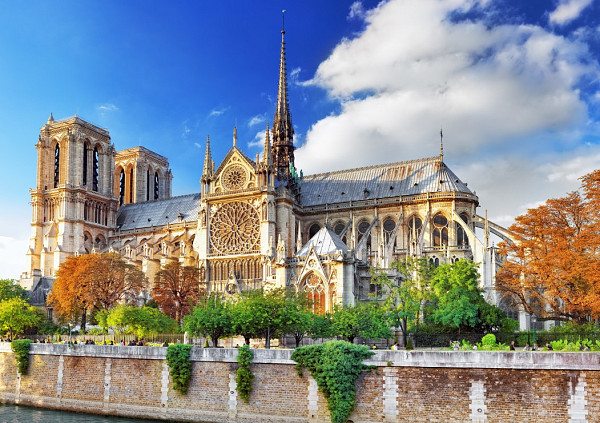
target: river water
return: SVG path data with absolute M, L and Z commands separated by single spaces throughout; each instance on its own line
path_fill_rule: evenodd
M 22 406 L 18 406 L 5 404 L 0 404 L 0 422 L 5 423 L 29 423 L 33 422 L 46 423 L 138 423 L 159 422 L 139 419 L 130 419 L 118 417 L 106 416 L 102 416 L 80 413 Z

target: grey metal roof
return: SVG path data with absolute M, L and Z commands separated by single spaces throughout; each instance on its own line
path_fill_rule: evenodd
M 176 223 L 183 222 L 197 222 L 201 197 L 200 193 L 191 194 L 174 197 L 166 200 L 153 201 L 126 205 L 121 207 L 117 214 L 117 227 L 121 230 L 129 230 Z M 181 214 L 181 220 L 179 220 L 179 214 Z
M 311 247 L 314 247 L 316 254 L 321 255 L 335 254 L 337 251 L 347 252 L 349 247 L 331 230 L 326 227 L 322 227 L 296 254 L 297 257 L 303 257 L 308 255 Z
M 37 306 L 45 306 L 47 297 L 53 286 L 54 282 L 54 278 L 45 277 L 41 277 L 34 287 L 33 287 L 32 291 L 28 293 L 30 300 L 30 304 Z
M 304 176 L 301 187 L 301 200 L 303 206 L 311 206 L 372 199 L 380 199 L 401 196 L 423 194 L 429 192 L 459 192 L 473 194 L 461 180 L 437 157 L 422 159 L 330 172 Z

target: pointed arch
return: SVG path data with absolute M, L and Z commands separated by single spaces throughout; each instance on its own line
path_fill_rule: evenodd
M 303 277 L 299 285 L 299 291 L 305 293 L 310 303 L 313 313 L 318 314 L 323 314 L 327 311 L 326 306 L 326 293 L 325 284 L 322 278 L 314 272 L 311 271 Z

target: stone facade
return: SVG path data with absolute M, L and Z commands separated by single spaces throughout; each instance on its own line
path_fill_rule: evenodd
M 217 168 L 213 162 L 208 138 L 199 193 L 171 198 L 171 172 L 167 158 L 142 147 L 115 152 L 108 132 L 76 117 L 57 122 L 51 117 L 42 128 L 38 144 L 38 176 L 36 189 L 31 191 L 33 216 L 28 268 L 21 281 L 26 288 L 45 292 L 35 298 L 44 298 L 60 265 L 68 256 L 96 251 L 116 251 L 143 270 L 152 283 L 155 274 L 167 263 L 175 262 L 200 268 L 200 284 L 209 291 L 230 295 L 249 289 L 283 287 L 305 292 L 314 300 L 316 312 L 330 311 L 337 304 L 353 305 L 358 301 L 367 301 L 372 290 L 369 269 L 375 267 L 387 271 L 391 277 L 400 277 L 389 267 L 393 261 L 409 256 L 426 257 L 436 264 L 469 258 L 480 264 L 481 284 L 488 301 L 498 303 L 494 289 L 494 277 L 501 260 L 490 238 L 492 233 L 506 239 L 511 238 L 509 232 L 478 214 L 479 198 L 444 164 L 442 147 L 439 156 L 306 176 L 296 168 L 293 139 L 294 133 L 288 101 L 284 41 L 282 32 L 278 100 L 271 130 L 267 127 L 262 154 L 251 160 L 238 147 L 235 127 L 231 149 Z
M 236 349 L 192 349 L 192 376 L 188 393 L 184 396 L 173 390 L 165 359 L 166 348 L 139 347 L 33 344 L 30 353 L 30 368 L 27 375 L 18 374 L 15 360 L 8 343 L 0 346 L 0 401 L 19 404 L 111 415 L 132 416 L 176 421 L 235 422 L 329 422 L 329 415 L 325 399 L 310 375 L 298 376 L 288 350 L 254 350 L 253 372 L 255 376 L 249 404 L 239 400 L 235 386 Z M 362 373 L 357 382 L 356 407 L 349 420 L 355 422 L 500 422 L 528 420 L 562 422 L 600 422 L 600 358 L 594 353 L 495 352 L 473 351 L 460 352 L 396 351 L 378 351 L 365 363 L 377 366 L 377 371 Z

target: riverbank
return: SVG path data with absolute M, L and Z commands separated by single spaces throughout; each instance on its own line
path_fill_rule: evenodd
M 318 390 L 315 382 L 310 376 L 299 377 L 290 358 L 292 351 L 255 349 L 252 370 L 255 376 L 250 402 L 246 404 L 238 398 L 235 381 L 237 349 L 194 348 L 191 353 L 192 377 L 187 396 L 173 391 L 163 347 L 132 347 L 100 345 L 32 344 L 30 351 L 30 368 L 27 375 L 19 375 L 9 343 L 0 345 L 0 400 L 4 402 L 101 414 L 150 418 L 175 421 L 232 422 L 329 422 L 326 400 Z M 378 367 L 376 372 L 363 373 L 357 383 L 356 407 L 350 419 L 355 422 L 422 421 L 500 421 L 529 419 L 563 421 L 600 415 L 600 355 L 595 353 L 566 353 L 479 351 L 402 351 L 376 350 L 374 356 L 364 363 Z

